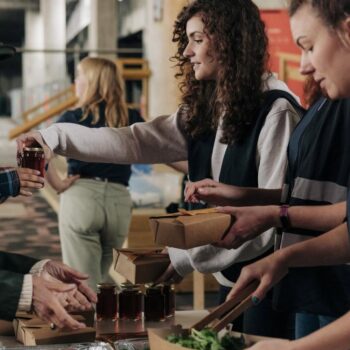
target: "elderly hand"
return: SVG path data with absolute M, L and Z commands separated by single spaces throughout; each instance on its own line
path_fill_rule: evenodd
M 17 168 L 16 171 L 18 175 L 20 182 L 20 193 L 18 194 L 25 196 L 31 196 L 32 194 L 31 189 L 39 189 L 43 187 L 44 185 L 44 178 L 40 176 L 40 171 L 24 168 Z
M 82 306 L 83 304 L 85 308 L 89 309 L 92 307 L 91 303 L 97 303 L 97 298 L 96 294 L 84 281 L 88 279 L 89 276 L 81 273 L 60 262 L 53 261 L 49 260 L 44 266 L 43 270 L 50 274 L 52 276 L 61 281 L 65 283 L 74 283 L 78 288 L 75 296 L 79 301 Z
M 77 321 L 71 316 L 67 312 L 64 307 L 68 305 L 69 301 L 66 299 L 69 294 L 73 292 L 76 287 L 74 284 L 67 284 L 60 282 L 46 280 L 45 278 L 37 275 L 32 275 L 33 285 L 33 290 L 32 305 L 35 312 L 40 318 L 61 328 L 76 329 L 84 328 L 85 324 Z
M 243 268 L 237 281 L 227 297 L 228 300 L 234 298 L 253 281 L 259 281 L 259 284 L 257 288 L 252 294 L 252 300 L 254 304 L 258 304 L 265 296 L 267 292 L 285 276 L 288 272 L 288 263 L 286 258 L 282 249 L 252 264 L 248 265 Z
M 33 146 L 38 144 L 43 148 L 45 155 L 46 160 L 49 161 L 53 156 L 53 152 L 48 148 L 43 139 L 40 133 L 36 131 L 31 132 L 20 135 L 16 140 L 17 144 L 17 151 L 21 154 L 23 154 L 23 148 L 27 146 Z
M 187 182 L 184 192 L 185 197 L 185 201 L 193 203 L 197 203 L 201 201 L 216 205 L 233 205 L 241 190 L 237 187 L 217 182 L 211 179 L 205 179 L 200 181 L 194 182 Z
M 234 218 L 234 222 L 230 229 L 220 241 L 215 244 L 216 246 L 229 249 L 240 247 L 245 242 L 253 239 L 262 233 L 271 228 L 279 225 L 279 206 L 251 206 L 249 207 L 218 207 L 218 212 L 230 214 Z

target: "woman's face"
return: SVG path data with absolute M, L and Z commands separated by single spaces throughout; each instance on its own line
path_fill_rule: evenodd
M 78 65 L 75 79 L 75 91 L 78 98 L 80 99 L 83 97 L 88 85 L 88 82 L 83 70 L 81 67 L 81 65 Z
M 333 99 L 350 97 L 350 50 L 341 40 L 337 33 L 332 31 L 329 27 L 324 24 L 323 20 L 316 15 L 314 9 L 309 5 L 304 5 L 295 13 L 291 19 L 291 27 L 293 38 L 302 51 L 302 56 L 300 68 L 301 74 L 307 75 L 311 75 L 320 86 L 323 92 L 327 94 L 329 98 Z
M 211 43 L 210 38 L 204 31 L 204 23 L 199 15 L 196 15 L 188 20 L 186 27 L 186 32 L 188 39 L 188 44 L 185 49 L 183 55 L 189 59 L 192 65 L 194 72 L 196 80 L 215 80 L 217 76 L 218 68 L 218 64 L 215 58 L 211 49 Z

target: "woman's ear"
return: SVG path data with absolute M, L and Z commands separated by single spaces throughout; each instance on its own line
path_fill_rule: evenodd
M 349 16 L 344 20 L 342 22 L 340 28 L 340 36 L 343 43 L 349 50 L 350 48 L 350 16 Z

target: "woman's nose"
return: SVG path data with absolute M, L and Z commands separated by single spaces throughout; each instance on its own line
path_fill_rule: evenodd
M 189 44 L 188 44 L 185 49 L 183 53 L 184 56 L 188 58 L 192 56 L 193 56 L 193 52 L 192 49 L 191 49 Z
M 314 68 L 307 53 L 302 53 L 301 58 L 299 70 L 300 74 L 304 75 L 308 75 L 313 73 L 314 72 Z

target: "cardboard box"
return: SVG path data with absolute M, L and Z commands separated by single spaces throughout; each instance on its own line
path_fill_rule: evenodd
M 230 227 L 232 223 L 232 219 L 229 214 L 217 213 L 210 210 L 192 211 L 185 212 L 190 214 L 177 213 L 172 215 L 159 216 L 150 218 L 150 226 L 155 235 L 155 242 L 160 245 L 184 249 L 188 249 L 209 244 L 214 243 L 220 240 Z
M 52 330 L 49 325 L 49 324 L 32 314 L 21 314 L 20 317 L 15 318 L 13 322 L 14 330 L 17 341 L 18 341 L 28 346 L 50 344 L 76 343 L 83 342 L 91 342 L 95 341 L 96 334 L 95 329 L 91 327 L 87 327 L 83 329 L 75 330 L 56 329 Z M 81 316 L 74 316 L 74 318 L 85 323 L 85 318 Z
M 158 279 L 165 271 L 170 264 L 170 260 L 168 254 L 162 254 L 160 249 L 123 249 L 115 250 L 114 248 L 113 252 L 114 266 L 114 270 L 119 273 L 129 281 L 134 284 L 151 283 Z
M 182 329 L 179 325 L 171 328 L 148 328 L 148 336 L 149 340 L 150 350 L 179 350 L 183 349 L 184 350 L 189 349 L 167 341 L 167 337 L 171 334 L 185 335 L 189 333 L 187 329 Z M 234 336 L 238 337 L 243 336 L 246 346 L 249 347 L 253 345 L 262 340 L 271 339 L 271 338 L 250 335 L 238 333 L 233 333 Z

